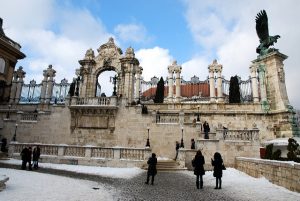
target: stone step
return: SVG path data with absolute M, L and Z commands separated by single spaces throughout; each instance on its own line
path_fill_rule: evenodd
M 187 170 L 187 168 L 184 168 L 180 167 L 179 163 L 177 161 L 171 160 L 158 160 L 156 167 L 158 171 L 174 171 Z M 146 163 L 142 166 L 142 170 L 143 169 L 147 170 L 148 166 Z

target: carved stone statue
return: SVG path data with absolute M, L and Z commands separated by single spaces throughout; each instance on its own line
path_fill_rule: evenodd
M 274 45 L 274 43 L 276 43 L 278 38 L 280 38 L 280 36 L 279 35 L 271 36 L 269 35 L 268 24 L 268 19 L 267 14 L 265 10 L 263 10 L 259 12 L 256 17 L 256 28 L 257 34 L 260 40 L 260 45 L 257 47 L 256 52 L 261 56 L 262 56 L 277 49 L 271 48 L 269 50 L 269 47 Z

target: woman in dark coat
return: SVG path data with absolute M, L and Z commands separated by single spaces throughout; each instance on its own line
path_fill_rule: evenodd
M 34 169 L 38 169 L 38 162 L 40 155 L 40 149 L 38 146 L 34 148 L 33 153 L 33 165 Z
M 200 179 L 200 187 L 202 190 L 203 186 L 203 176 L 205 173 L 204 167 L 205 161 L 204 156 L 203 156 L 201 151 L 199 149 L 196 154 L 194 159 L 192 160 L 192 164 L 194 168 L 194 173 L 196 176 L 196 185 L 198 190 L 199 188 L 199 177 Z
M 220 153 L 218 152 L 217 151 L 214 155 L 214 159 L 211 159 L 212 166 L 214 166 L 214 169 L 213 176 L 216 177 L 216 185 L 215 189 L 221 189 L 222 182 L 221 177 L 222 179 L 223 164 L 223 160 Z
M 149 183 L 150 176 L 152 176 L 151 183 L 152 186 L 154 182 L 154 178 L 157 173 L 157 171 L 156 167 L 157 161 L 156 154 L 154 153 L 152 153 L 152 155 L 148 160 L 147 164 L 148 164 L 147 180 L 147 181 L 144 183 L 149 184 Z

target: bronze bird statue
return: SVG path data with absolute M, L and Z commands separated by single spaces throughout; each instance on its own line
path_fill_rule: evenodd
M 256 48 L 256 52 L 261 56 L 266 54 L 275 50 L 276 49 L 269 49 L 269 47 L 274 45 L 274 43 L 276 43 L 278 38 L 280 38 L 280 36 L 279 35 L 271 36 L 269 35 L 268 24 L 268 19 L 267 14 L 265 10 L 261 10 L 257 15 L 255 20 L 256 22 L 256 31 L 258 36 L 260 40 L 260 45 Z

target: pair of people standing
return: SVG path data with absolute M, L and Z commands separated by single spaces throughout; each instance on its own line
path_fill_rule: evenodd
M 24 171 L 26 168 L 28 162 L 28 169 L 31 170 L 32 170 L 32 166 L 31 161 L 32 158 L 33 166 L 36 169 L 38 169 L 38 162 L 40 155 L 40 149 L 38 145 L 37 147 L 35 147 L 33 152 L 31 147 L 26 147 L 22 150 L 21 155 L 22 165 L 21 167 Z
M 203 187 L 203 176 L 205 173 L 204 167 L 205 161 L 204 156 L 203 156 L 201 151 L 199 150 L 198 150 L 193 160 L 192 159 L 192 164 L 194 168 L 194 173 L 196 176 L 196 183 L 197 189 L 202 189 Z M 215 189 L 221 189 L 222 182 L 221 177 L 222 179 L 222 172 L 224 167 L 223 160 L 220 153 L 218 152 L 217 151 L 214 155 L 214 159 L 211 159 L 211 163 L 214 168 L 213 176 L 216 177 L 216 185 Z M 200 183 L 199 181 L 200 178 Z

